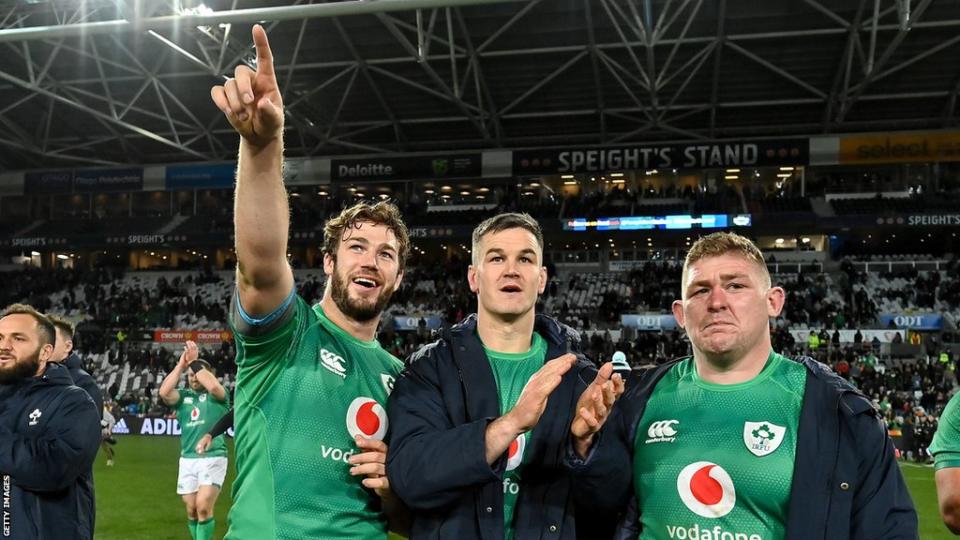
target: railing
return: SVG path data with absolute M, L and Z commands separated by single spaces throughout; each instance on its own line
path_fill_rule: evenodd
M 919 271 L 938 271 L 947 269 L 949 261 L 943 260 L 930 260 L 926 261 L 852 261 L 853 266 L 857 271 L 868 272 L 893 272 L 901 270 L 908 270 L 915 269 Z
M 768 271 L 772 274 L 797 274 L 802 273 L 806 274 L 815 273 L 823 273 L 823 264 L 819 262 L 815 262 L 793 263 L 787 262 L 785 263 L 767 263 Z

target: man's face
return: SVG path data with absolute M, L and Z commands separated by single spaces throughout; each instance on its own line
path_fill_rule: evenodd
M 393 232 L 385 226 L 360 221 L 356 227 L 346 229 L 338 247 L 336 259 L 327 254 L 324 258 L 324 270 L 331 278 L 331 295 L 339 310 L 345 315 L 358 322 L 368 322 L 380 316 L 402 279 L 402 274 L 399 270 L 399 245 Z
M 55 362 L 62 362 L 67 358 L 72 350 L 72 340 L 58 327 L 56 327 L 56 342 L 51 360 Z
M 187 374 L 188 386 L 194 391 L 200 391 L 204 389 L 203 385 L 199 382 L 197 378 L 192 372 L 188 371 Z
M 468 280 L 471 291 L 477 294 L 479 309 L 504 320 L 512 320 L 531 312 L 536 303 L 538 295 L 543 292 L 547 281 L 546 269 L 542 265 L 542 251 L 532 233 L 522 228 L 512 228 L 497 232 L 489 233 L 481 237 L 475 259 L 477 263 L 468 269 Z
M 26 378 L 36 376 L 42 371 L 53 352 L 53 346 L 49 344 L 41 345 L 38 325 L 36 320 L 28 314 L 13 314 L 0 319 L 0 384 L 11 384 Z
M 766 346 L 769 318 L 779 315 L 784 303 L 784 291 L 778 287 L 769 287 L 761 271 L 754 262 L 734 254 L 726 254 L 720 256 L 703 258 L 691 265 L 688 269 L 682 292 L 683 299 L 674 302 L 673 311 L 679 325 L 685 329 L 695 349 L 710 358 L 728 362 L 735 362 L 759 346 Z

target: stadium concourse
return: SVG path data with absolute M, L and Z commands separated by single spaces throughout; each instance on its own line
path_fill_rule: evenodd
M 237 387 L 238 339 L 229 324 L 237 274 L 237 129 L 211 99 L 211 88 L 270 63 L 282 101 L 283 177 L 290 210 L 288 254 L 297 293 L 311 306 L 324 295 L 324 222 L 358 201 L 391 201 L 408 226 L 412 249 L 401 285 L 384 310 L 376 336 L 385 351 L 405 361 L 479 308 L 467 281 L 474 226 L 501 212 L 526 212 L 540 224 L 548 280 L 535 308 L 576 330 L 581 350 L 597 367 L 622 355 L 635 376 L 694 352 L 674 313 L 685 257 L 698 238 L 730 230 L 751 239 L 762 252 L 773 283 L 787 292 L 783 313 L 769 321 L 774 350 L 788 357 L 810 356 L 864 393 L 882 417 L 918 512 L 923 540 L 949 536 L 938 510 L 930 445 L 948 402 L 960 387 L 960 73 L 960 3 L 937 0 L 684 1 L 658 0 L 354 0 L 310 2 L 163 0 L 0 0 L 0 90 L 0 307 L 23 302 L 76 325 L 72 348 L 101 389 L 114 419 L 116 462 L 98 456 L 94 471 L 97 500 L 96 539 L 116 540 L 186 538 L 184 508 L 176 494 L 180 422 L 158 392 L 167 374 L 208 369 L 180 357 L 189 340 L 230 396 Z M 224 491 L 203 526 L 223 538 L 236 456 L 231 442 Z M 255 22 L 269 35 L 270 61 L 252 39 Z M 198 517 L 188 501 L 187 515 L 195 536 Z

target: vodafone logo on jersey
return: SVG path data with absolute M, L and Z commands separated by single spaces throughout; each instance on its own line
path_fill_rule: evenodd
M 508 460 L 506 466 L 506 471 L 511 471 L 517 468 L 522 463 L 525 446 L 525 442 L 526 438 L 524 434 L 521 434 L 512 442 L 508 448 L 507 453 Z
M 705 460 L 688 465 L 680 472 L 677 482 L 677 488 L 681 499 L 688 509 L 701 517 L 710 518 L 719 518 L 725 516 L 734 508 L 736 501 L 736 495 L 733 482 L 729 474 L 720 466 Z
M 346 427 L 352 437 L 361 436 L 368 439 L 381 440 L 385 437 L 388 426 L 388 420 L 384 408 L 374 399 L 367 397 L 358 397 L 351 402 L 346 415 Z
M 200 414 L 199 408 L 195 407 L 191 410 L 190 416 L 191 420 L 195 421 L 199 418 Z

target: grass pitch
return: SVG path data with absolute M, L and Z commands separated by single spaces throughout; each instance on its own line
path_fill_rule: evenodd
M 118 437 L 116 466 L 110 468 L 106 467 L 106 459 L 102 452 L 98 455 L 95 467 L 95 475 L 97 502 L 96 539 L 101 540 L 189 540 L 185 511 L 179 496 L 175 493 L 179 453 L 179 437 L 151 437 L 130 435 Z M 940 521 L 938 510 L 932 467 L 906 464 L 902 469 L 920 516 L 920 538 L 924 540 L 946 540 L 954 538 Z M 229 473 L 215 509 L 216 539 L 221 539 L 226 532 L 232 480 L 235 475 L 231 440 Z

